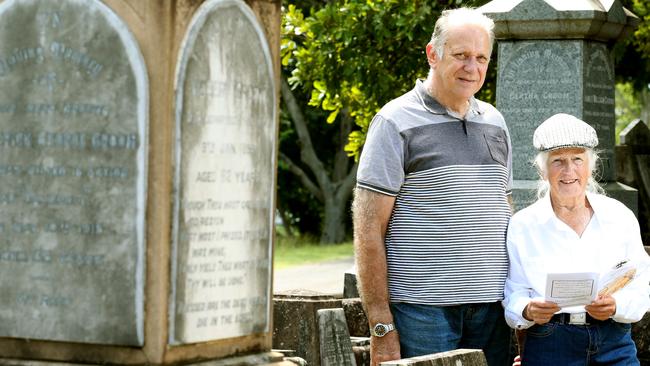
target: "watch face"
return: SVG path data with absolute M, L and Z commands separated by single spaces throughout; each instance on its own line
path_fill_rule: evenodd
M 376 336 L 380 337 L 384 336 L 387 332 L 386 326 L 383 324 L 376 324 L 374 330 Z

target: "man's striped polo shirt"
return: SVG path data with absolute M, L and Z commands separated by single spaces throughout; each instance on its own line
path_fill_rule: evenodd
M 503 299 L 503 287 L 507 273 L 508 263 L 505 243 L 507 226 L 511 214 L 507 199 L 512 186 L 510 138 L 503 117 L 492 105 L 471 98 L 469 111 L 464 119 L 445 109 L 427 93 L 422 81 L 418 81 L 414 89 L 384 106 L 372 121 L 362 153 L 357 176 L 357 187 L 397 197 L 385 238 L 387 258 L 390 301 L 437 305 L 492 302 Z

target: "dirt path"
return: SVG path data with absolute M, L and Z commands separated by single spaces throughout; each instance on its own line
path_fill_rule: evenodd
M 349 257 L 341 260 L 337 260 L 299 266 L 276 270 L 274 276 L 274 293 L 279 293 L 292 290 L 308 290 L 330 295 L 343 293 L 344 277 L 345 272 L 353 268 L 353 257 Z

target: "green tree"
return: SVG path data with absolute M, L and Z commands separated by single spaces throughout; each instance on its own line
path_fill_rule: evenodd
M 279 186 L 279 208 L 285 222 L 308 230 L 302 211 L 290 210 L 288 200 L 298 200 L 301 208 L 314 207 L 315 201 L 322 206 L 321 242 L 340 242 L 345 238 L 351 192 L 355 182 L 356 164 L 347 155 L 358 157 L 370 120 L 382 105 L 412 88 L 416 79 L 425 77 L 428 70 L 424 49 L 430 38 L 434 23 L 441 10 L 465 4 L 476 5 L 487 1 L 465 1 L 451 0 L 434 2 L 422 0 L 343 0 L 321 1 L 285 1 L 283 8 L 281 55 L 285 79 L 282 84 L 282 95 L 288 123 L 282 123 Z M 283 190 L 290 185 L 288 171 L 298 178 L 303 192 L 308 192 L 302 199 Z M 322 130 L 326 121 L 334 132 L 329 136 L 323 136 Z M 329 146 L 317 146 L 322 139 L 331 142 Z M 312 110 L 318 109 L 327 113 L 320 116 Z
M 615 71 L 617 80 L 616 91 L 616 139 L 618 143 L 620 131 L 635 119 L 640 118 L 647 122 L 650 118 L 650 4 L 645 0 L 621 0 L 622 5 L 633 12 L 640 19 L 640 23 L 631 36 L 617 44 L 614 49 L 614 55 L 616 67 Z

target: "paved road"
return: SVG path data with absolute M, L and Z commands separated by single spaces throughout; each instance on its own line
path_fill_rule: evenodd
M 278 293 L 295 290 L 307 290 L 330 295 L 339 295 L 343 293 L 344 277 L 345 272 L 353 269 L 353 256 L 345 259 L 298 266 L 275 270 L 274 277 L 274 293 Z

